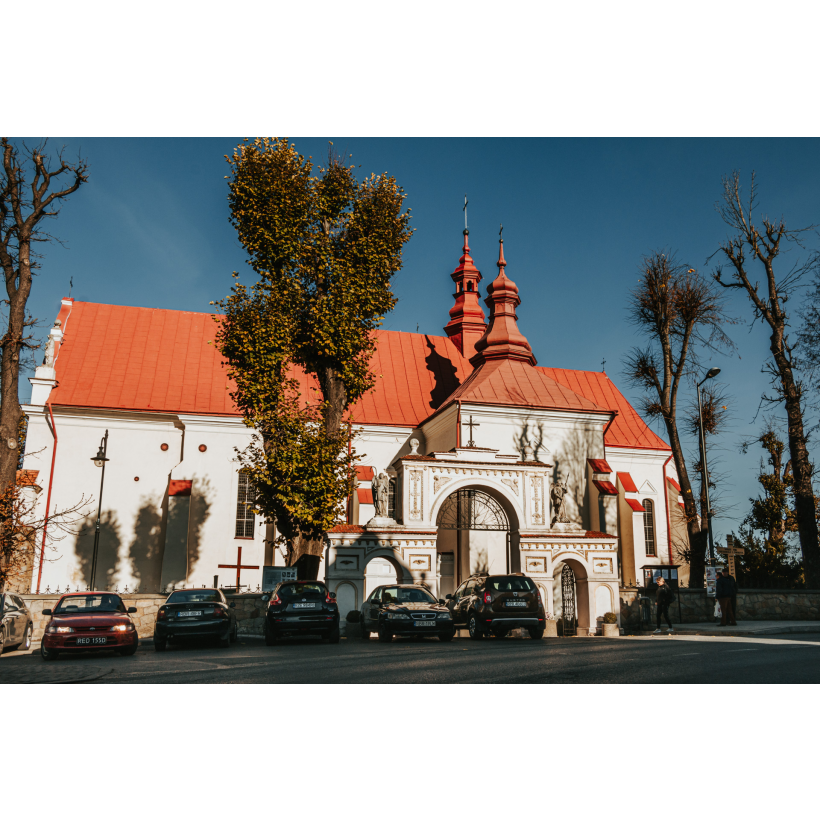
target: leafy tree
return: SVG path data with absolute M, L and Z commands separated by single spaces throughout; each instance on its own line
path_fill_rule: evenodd
M 217 342 L 227 361 L 237 389 L 232 395 L 248 426 L 256 431 L 252 445 L 239 456 L 257 490 L 257 511 L 275 522 L 287 548 L 288 564 L 297 566 L 301 578 L 316 577 L 325 532 L 335 524 L 354 485 L 352 431 L 344 415 L 372 386 L 374 379 L 369 367 L 375 343 L 374 332 L 395 302 L 390 280 L 402 267 L 402 249 L 412 234 L 404 191 L 386 173 L 356 181 L 353 169 L 330 151 L 326 167 L 316 167 L 286 139 L 245 140 L 230 157 L 229 198 L 232 221 L 258 280 L 250 288 L 237 282 L 227 298 L 218 303 L 223 311 Z
M 788 446 L 793 479 L 795 514 L 807 583 L 813 588 L 820 588 L 820 545 L 812 480 L 813 469 L 810 458 L 804 421 L 803 386 L 796 373 L 795 344 L 789 344 L 788 333 L 790 319 L 787 303 L 802 285 L 803 278 L 820 267 L 820 254 L 812 253 L 785 268 L 780 256 L 790 247 L 802 248 L 802 236 L 807 229 L 789 229 L 783 219 L 760 218 L 760 227 L 755 223 L 756 185 L 753 173 L 747 202 L 742 198 L 739 173 L 723 179 L 723 202 L 718 207 L 721 216 L 734 233 L 725 240 L 719 251 L 729 264 L 728 279 L 724 280 L 722 266 L 715 271 L 715 280 L 725 288 L 739 289 L 747 296 L 755 320 L 760 319 L 768 325 L 771 357 L 764 369 L 770 376 L 776 394 L 763 400 L 785 405 L 788 425 Z M 762 288 L 755 272 L 762 273 Z
M 627 379 L 648 393 L 640 408 L 646 416 L 662 420 L 670 443 L 682 492 L 689 544 L 690 587 L 703 587 L 706 547 L 706 529 L 701 527 L 678 427 L 678 402 L 680 387 L 695 371 L 698 365 L 698 348 L 732 345 L 721 327 L 727 320 L 719 295 L 711 284 L 694 270 L 678 262 L 673 254 L 654 252 L 642 259 L 640 280 L 630 297 L 629 320 L 649 340 L 646 348 L 633 348 L 625 362 Z

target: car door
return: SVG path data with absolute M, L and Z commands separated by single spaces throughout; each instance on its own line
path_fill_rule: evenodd
M 378 614 L 380 601 L 383 587 L 378 587 L 371 595 L 363 607 L 363 614 L 365 622 L 365 628 L 375 631 L 378 625 Z
M 21 614 L 19 609 L 10 594 L 5 594 L 5 598 L 3 612 L 3 619 L 5 624 L 6 634 L 6 645 L 13 645 L 22 641 L 21 620 Z
M 15 595 L 16 596 L 12 596 L 19 609 L 20 625 L 20 641 L 24 640 L 26 629 L 31 619 L 30 614 L 25 603 L 22 599 Z
M 461 624 L 466 623 L 467 617 L 467 609 L 469 602 L 469 597 L 475 581 L 468 580 L 460 588 L 459 597 L 455 605 L 453 614 L 455 622 Z

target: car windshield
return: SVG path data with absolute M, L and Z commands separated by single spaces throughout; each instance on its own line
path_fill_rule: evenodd
M 403 604 L 410 603 L 436 603 L 436 599 L 431 594 L 425 590 L 414 588 L 407 588 L 395 587 L 384 589 L 382 595 L 382 602 Z
M 167 600 L 166 603 L 172 604 L 177 603 L 189 603 L 222 602 L 222 598 L 217 590 L 209 589 L 203 590 L 179 590 L 172 593 Z
M 485 585 L 486 589 L 504 592 L 510 591 L 527 592 L 531 592 L 535 589 L 531 580 L 525 577 L 501 577 L 499 578 L 488 578 Z
M 55 614 L 86 614 L 120 612 L 126 612 L 126 608 L 122 600 L 118 595 L 110 594 L 95 594 L 91 595 L 77 595 L 63 598 L 54 610 Z
M 284 599 L 288 599 L 300 596 L 306 593 L 318 593 L 323 595 L 327 594 L 326 588 L 321 583 L 298 583 L 283 585 L 278 591 L 278 595 Z

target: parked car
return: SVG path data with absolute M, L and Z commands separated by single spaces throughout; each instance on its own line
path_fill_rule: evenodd
M 175 641 L 196 638 L 216 638 L 222 648 L 226 648 L 238 638 L 238 629 L 234 610 L 235 602 L 229 603 L 221 590 L 214 588 L 176 590 L 171 593 L 157 612 L 153 642 L 156 651 L 163 651 L 168 641 Z
M 514 573 L 506 575 L 476 574 L 467 579 L 452 595 L 446 595 L 447 603 L 457 627 L 465 625 L 472 639 L 479 639 L 489 634 L 504 638 L 514 628 L 523 627 L 527 629 L 531 638 L 538 639 L 543 638 L 546 616 L 541 596 L 534 582 L 522 573 Z
M 25 603 L 19 596 L 8 593 L 0 593 L 0 653 L 7 648 L 19 648 L 28 650 L 31 645 L 33 626 L 33 621 L 30 613 Z
M 45 629 L 41 645 L 41 655 L 46 660 L 55 660 L 61 653 L 94 650 L 116 650 L 122 655 L 133 655 L 138 649 L 138 636 L 136 627 L 130 615 L 137 612 L 136 607 L 126 607 L 119 595 L 106 592 L 65 593 L 53 609 L 43 609 L 43 616 L 51 616 Z
M 376 632 L 380 641 L 389 642 L 394 636 L 435 637 L 442 641 L 450 641 L 454 637 L 455 629 L 451 613 L 443 600 L 437 600 L 426 587 L 420 585 L 396 584 L 377 587 L 362 605 L 360 618 L 362 639 L 368 640 L 372 632 Z
M 329 643 L 338 643 L 340 639 L 340 617 L 335 593 L 329 591 L 322 581 L 287 581 L 279 584 L 270 595 L 263 595 L 262 600 L 268 602 L 264 627 L 265 640 L 268 646 L 274 645 L 282 638 L 288 636 L 317 635 Z

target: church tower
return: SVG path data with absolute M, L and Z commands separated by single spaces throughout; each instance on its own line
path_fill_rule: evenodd
M 486 326 L 485 316 L 479 302 L 478 283 L 483 279 L 470 254 L 468 239 L 469 231 L 466 227 L 463 232 L 464 236 L 463 252 L 458 265 L 451 275 L 456 287 L 455 304 L 449 313 L 451 318 L 444 330 L 465 358 L 470 359 L 475 353 L 475 344 L 485 334 Z

